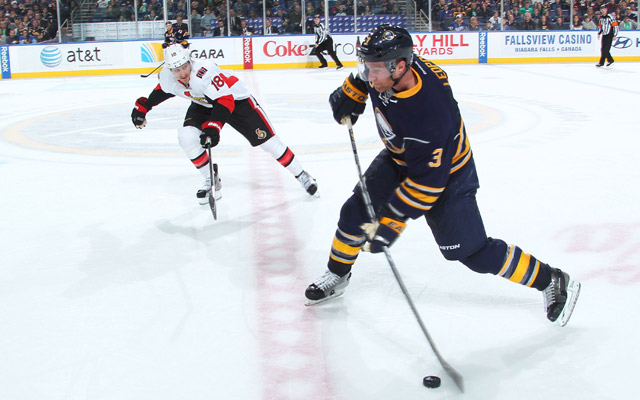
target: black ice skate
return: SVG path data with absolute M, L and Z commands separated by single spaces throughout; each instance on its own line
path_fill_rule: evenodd
M 543 292 L 545 309 L 547 313 L 547 317 L 550 321 L 555 322 L 561 326 L 565 326 L 569 320 L 571 316 L 579 295 L 581 287 L 580 283 L 571 279 L 570 276 L 559 269 L 552 269 L 551 274 L 551 281 L 547 287 Z
M 210 178 L 206 178 L 203 184 L 201 189 L 198 190 L 196 195 L 200 205 L 208 205 L 208 195 L 211 187 L 211 183 Z M 214 173 L 215 190 L 214 197 L 216 200 L 220 200 L 222 196 L 221 189 L 222 187 L 218 172 L 218 165 L 214 163 L 213 165 Z
M 305 171 L 302 172 L 302 173 L 295 177 L 301 183 L 302 187 L 306 190 L 309 195 L 313 195 L 316 193 L 318 186 L 317 188 L 317 183 L 315 179 L 309 174 Z
M 343 294 L 349 283 L 349 280 L 352 275 L 350 271 L 346 276 L 341 277 L 330 271 L 326 271 L 322 276 L 318 278 L 306 288 L 305 295 L 307 300 L 304 304 L 308 306 L 320 303 L 339 296 Z

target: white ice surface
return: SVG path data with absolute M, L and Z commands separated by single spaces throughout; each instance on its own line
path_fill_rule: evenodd
M 342 298 L 310 309 L 303 306 L 305 286 L 324 271 L 339 210 L 358 179 L 346 129 L 333 122 L 327 98 L 349 72 L 305 70 L 238 71 L 266 110 L 277 131 L 319 183 L 320 198 L 309 198 L 286 171 L 260 150 L 252 149 L 231 127 L 224 128 L 220 145 L 214 149 L 224 186 L 217 222 L 194 198 L 202 179 L 179 148 L 176 135 L 188 103 L 176 97 L 151 110 L 145 130 L 135 130 L 129 116 L 135 98 L 149 94 L 156 79 L 133 76 L 0 81 L 0 400 L 345 399 L 637 399 L 637 376 L 640 285 L 639 147 L 638 112 L 640 64 L 620 63 L 598 70 L 591 64 L 444 66 L 465 119 L 481 181 L 478 200 L 489 235 L 511 242 L 582 281 L 583 289 L 572 320 L 564 329 L 546 321 L 540 293 L 493 276 L 479 275 L 441 257 L 424 220 L 411 221 L 403 237 L 392 248 L 393 257 L 442 355 L 465 377 L 466 393 L 461 394 L 435 359 L 382 255 L 362 254 L 355 266 L 351 284 Z M 363 168 L 381 149 L 369 108 L 354 127 Z M 444 382 L 438 390 L 421 386 L 424 375 L 439 375 Z

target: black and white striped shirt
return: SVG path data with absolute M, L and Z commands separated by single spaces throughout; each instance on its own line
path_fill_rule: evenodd
M 609 15 L 605 15 L 607 16 L 603 16 L 599 19 L 598 26 L 598 34 L 608 35 L 612 32 L 614 37 L 618 35 L 619 26 L 617 21 Z
M 325 24 L 319 23 L 318 25 L 314 25 L 314 30 L 316 37 L 316 44 L 319 44 L 325 41 L 328 37 L 328 31 L 324 25 Z

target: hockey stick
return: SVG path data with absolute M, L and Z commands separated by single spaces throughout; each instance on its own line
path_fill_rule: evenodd
M 396 267 L 395 263 L 387 246 L 382 246 L 383 250 L 390 267 L 414 315 L 428 342 L 441 365 L 449 376 L 451 377 L 459 389 L 464 393 L 464 383 L 462 375 L 455 370 L 442 356 L 438 350 L 421 317 Z M 352 148 L 359 178 L 359 183 L 362 190 L 364 202 L 369 216 L 374 223 L 378 220 L 369 195 L 361 168 L 351 121 L 351 117 L 346 117 L 342 120 L 346 124 L 349 131 Z
M 151 75 L 166 63 L 164 62 L 161 63 L 161 64 L 157 66 L 157 67 L 147 74 L 141 74 L 140 77 L 145 78 L 149 77 Z
M 214 220 L 217 220 L 217 209 L 215 197 L 214 192 L 215 194 L 215 178 L 212 159 L 211 156 L 211 148 L 207 146 L 207 151 L 209 159 L 209 165 L 211 185 L 208 197 L 208 200 L 210 207 Z

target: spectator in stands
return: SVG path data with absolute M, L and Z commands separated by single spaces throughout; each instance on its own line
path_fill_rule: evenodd
M 220 19 L 217 21 L 217 25 L 213 30 L 212 36 L 216 37 L 225 36 L 230 36 L 227 26 L 224 20 Z
M 288 15 L 289 22 L 288 29 L 288 33 L 302 33 L 302 17 L 301 8 L 299 4 L 295 2 L 293 9 Z
M 212 12 L 211 7 L 207 6 L 204 10 L 204 14 L 201 19 L 200 25 L 201 27 L 201 31 L 204 36 L 211 36 L 212 25 L 216 20 L 215 16 Z
M 552 15 L 556 15 L 557 17 L 558 11 L 558 10 L 562 11 L 563 5 L 562 0 L 554 0 L 549 9 Z
M 547 15 L 545 14 L 541 16 L 538 28 L 540 29 L 538 30 L 552 30 L 553 28 L 549 19 Z
M 487 20 L 485 26 L 483 30 L 486 31 L 494 31 L 495 29 L 494 25 L 491 22 Z
M 231 35 L 233 36 L 238 35 L 238 31 L 240 30 L 241 19 L 236 13 L 234 9 L 230 9 L 229 11 L 229 15 L 231 23 Z
M 18 44 L 20 43 L 20 39 L 18 34 L 17 33 L 16 29 L 11 28 L 5 40 L 6 45 L 7 44 Z
M 160 18 L 152 8 L 151 11 L 145 16 L 145 20 L 149 21 L 153 21 L 160 20 Z
M 582 24 L 583 26 L 583 30 L 596 30 L 598 29 L 595 23 L 594 23 L 589 15 L 585 14 Z
M 197 8 L 192 8 L 190 18 L 192 37 L 198 37 L 203 36 L 202 33 L 202 29 L 201 25 L 202 17 L 198 12 Z
M 109 5 L 109 1 L 107 0 L 97 0 L 97 5 L 96 3 L 97 8 L 104 8 L 104 9 L 108 8 Z
M 277 35 L 279 32 L 277 27 L 273 25 L 272 26 L 272 22 L 270 18 L 266 18 L 265 21 L 265 35 Z
M 573 17 L 572 23 L 570 27 L 571 30 L 583 30 L 584 28 L 582 22 L 582 20 L 578 14 L 574 14 Z
M 551 29 L 558 30 L 566 30 L 568 29 L 567 25 L 564 21 L 563 17 L 559 16 L 561 17 L 557 17 L 555 24 L 553 24 L 553 28 Z
M 469 21 L 469 25 L 467 30 L 472 31 L 478 31 L 482 30 L 480 26 L 479 27 L 478 19 L 476 16 L 472 16 Z
M 325 15 L 325 10 L 324 1 L 320 1 L 318 4 L 318 5 L 315 10 L 315 15 Z
M 130 2 L 123 2 L 120 7 L 120 16 L 121 20 L 128 21 L 132 21 L 134 20 L 133 15 L 134 15 L 133 11 L 133 7 L 128 3 Z
M 451 31 L 466 31 L 467 29 L 467 25 L 463 20 L 463 14 L 459 13 L 461 14 L 457 14 L 455 19 L 451 24 L 448 29 Z
M 524 14 L 524 18 L 521 24 L 521 29 L 524 30 L 537 30 L 537 26 L 535 22 L 532 20 L 530 11 Z
M 517 30 L 520 28 L 515 20 L 515 16 L 511 12 L 507 12 L 507 19 L 504 25 L 504 30 Z
M 280 18 L 282 22 L 282 28 L 283 32 L 288 32 L 289 21 L 288 16 L 283 9 L 279 8 L 276 13 L 276 16 Z
M 596 26 L 598 25 L 601 14 L 602 13 L 598 10 L 597 9 L 594 13 L 594 16 L 592 20 L 596 25 Z
M 23 29 L 19 37 L 18 43 L 21 44 L 28 44 L 35 43 L 28 30 L 29 29 Z
M 631 20 L 630 15 L 626 14 L 626 16 L 625 14 L 623 20 L 619 25 L 619 30 L 636 30 L 637 28 L 637 24 L 635 21 Z
M 521 7 L 518 14 L 523 16 L 528 12 L 531 14 L 529 15 L 533 14 L 533 7 L 531 6 L 529 1 L 525 1 L 523 7 Z
M 254 34 L 254 29 L 250 27 L 247 26 L 247 21 L 244 19 L 241 20 L 240 28 L 238 34 L 241 36 L 250 36 Z
M 495 30 L 500 30 L 501 28 L 502 23 L 502 19 L 500 16 L 500 11 L 495 10 L 493 16 L 489 18 L 489 22 L 491 22 Z
M 151 1 L 147 8 L 150 11 L 148 12 L 154 11 L 156 15 L 158 15 L 162 14 L 162 4 L 157 0 L 151 0 Z
M 120 17 L 120 10 L 115 0 L 111 0 L 104 14 L 104 16 L 105 20 L 110 21 L 118 21 Z
M 306 1 L 305 4 L 305 15 L 307 18 L 314 15 L 315 13 L 315 9 L 312 1 Z
M 479 6 L 478 9 L 477 16 L 483 20 L 487 19 L 493 14 L 490 7 L 489 2 L 490 1 L 482 1 Z
M 142 1 L 138 3 L 139 5 L 137 12 L 138 12 L 138 18 L 143 18 L 147 13 L 148 12 L 147 5 L 144 1 Z
M 173 26 L 175 31 L 178 32 L 178 31 L 182 31 L 183 37 L 184 35 L 187 39 L 189 35 L 189 30 L 188 26 L 185 22 L 184 24 L 184 19 L 183 14 L 179 13 L 176 17 L 176 22 Z
M 454 16 L 453 12 L 450 8 L 449 4 L 444 4 L 444 5 L 440 11 L 440 20 L 444 22 L 447 22 L 454 18 Z

